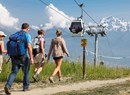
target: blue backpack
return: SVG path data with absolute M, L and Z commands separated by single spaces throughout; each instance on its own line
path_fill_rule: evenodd
M 9 56 L 18 57 L 25 55 L 27 50 L 27 42 L 25 34 L 27 32 L 22 31 L 18 31 L 20 32 L 17 32 L 13 34 L 9 37 L 9 41 L 7 43 L 7 51 Z

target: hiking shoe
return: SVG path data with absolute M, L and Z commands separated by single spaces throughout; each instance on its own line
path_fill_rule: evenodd
M 23 91 L 29 91 L 29 88 L 25 88 L 27 89 L 23 89 Z
M 34 82 L 38 82 L 38 75 L 34 75 L 32 78 L 34 79 Z
M 5 86 L 4 89 L 6 94 L 10 95 L 11 93 L 10 88 L 9 88 Z
M 59 81 L 62 81 L 64 79 L 61 77 L 60 76 Z
M 54 83 L 53 77 L 50 77 L 49 80 L 51 83 Z

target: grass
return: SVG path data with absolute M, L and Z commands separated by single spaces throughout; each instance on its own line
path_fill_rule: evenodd
M 130 75 L 130 68 L 122 67 L 110 67 L 103 65 L 105 66 L 98 66 L 94 67 L 93 65 L 89 64 L 87 64 L 86 67 L 86 76 L 85 80 L 94 80 L 99 79 L 97 80 L 109 79 L 113 79 L 117 78 L 126 77 Z M 76 62 L 65 60 L 61 66 L 62 76 L 65 77 L 70 77 L 75 81 L 82 80 L 82 64 L 78 62 Z M 46 80 L 52 73 L 55 67 L 55 66 L 54 62 L 50 62 L 52 63 L 46 63 L 43 70 L 40 75 L 40 80 Z M 3 65 L 3 70 L 1 74 L 0 75 L 0 80 L 1 82 L 5 82 L 11 71 L 11 63 L 5 64 L 5 61 Z M 17 75 L 15 79 L 16 82 L 22 81 L 23 77 L 23 75 L 22 70 L 20 70 Z M 30 70 L 30 76 L 33 76 L 34 65 L 31 65 Z M 32 77 L 29 78 L 32 80 Z

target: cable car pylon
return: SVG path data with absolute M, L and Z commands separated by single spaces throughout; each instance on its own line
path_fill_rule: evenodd
M 98 56 L 98 35 L 102 35 L 100 36 L 103 37 L 106 35 L 105 30 L 105 26 L 101 25 L 96 25 L 98 26 L 89 26 L 89 30 L 85 32 L 89 33 L 88 34 L 88 35 L 93 36 L 95 36 L 95 42 L 94 55 L 94 66 L 98 65 L 97 64 Z M 93 30 L 96 29 L 96 31 Z
M 70 28 L 69 27 L 71 34 L 71 36 L 80 36 L 80 37 L 84 36 L 85 32 L 89 33 L 88 34 L 88 35 L 93 36 L 95 36 L 95 46 L 94 53 L 95 51 L 94 60 L 94 67 L 97 63 L 98 57 L 98 34 L 99 34 L 103 37 L 106 35 L 105 30 L 105 26 L 102 25 L 97 23 L 83 8 L 83 3 L 81 4 L 77 4 L 79 3 L 75 0 L 74 0 L 76 3 L 81 9 L 81 15 L 78 19 L 77 17 L 77 20 L 72 21 Z M 88 26 L 89 30 L 85 31 L 85 29 L 83 19 L 83 12 L 85 12 L 96 24 L 96 26 Z M 96 30 L 96 31 L 92 29 L 95 28 Z

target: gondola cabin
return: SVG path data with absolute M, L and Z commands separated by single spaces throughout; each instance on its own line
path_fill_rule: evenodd
M 83 31 L 84 27 L 83 29 L 84 25 L 83 27 L 83 21 L 81 20 L 74 20 L 74 22 L 73 20 L 69 29 L 70 30 L 71 36 L 84 36 L 84 29 Z

